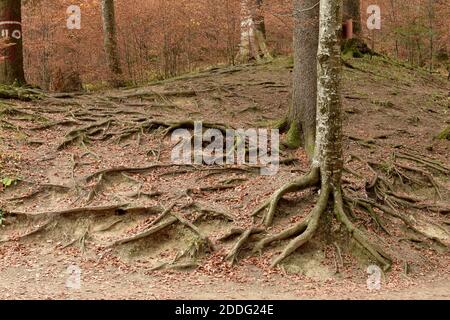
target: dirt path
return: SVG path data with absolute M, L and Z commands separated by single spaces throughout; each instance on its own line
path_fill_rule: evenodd
M 408 277 L 394 273 L 387 274 L 382 281 L 380 290 L 368 290 L 364 270 L 355 271 L 351 277 L 331 277 L 325 280 L 316 280 L 296 275 L 266 274 L 256 267 L 251 265 L 238 266 L 231 275 L 216 273 L 208 275 L 201 271 L 190 272 L 151 272 L 149 267 L 144 264 L 130 266 L 108 267 L 95 266 L 92 261 L 61 255 L 55 255 L 50 248 L 46 250 L 36 248 L 41 254 L 34 254 L 18 249 L 7 259 L 16 266 L 2 267 L 0 275 L 0 299 L 152 299 L 274 299 L 390 299 L 450 299 L 450 273 Z M 77 264 L 81 269 L 81 279 L 80 288 L 66 288 L 68 277 L 67 270 L 68 266 Z
M 280 279 L 276 282 L 261 282 L 256 279 L 250 283 L 242 283 L 220 280 L 208 277 L 182 276 L 183 281 L 174 281 L 161 276 L 151 276 L 143 274 L 123 274 L 119 271 L 95 272 L 95 276 L 91 275 L 82 278 L 82 284 L 80 289 L 69 289 L 65 287 L 65 273 L 61 271 L 62 276 L 57 277 L 46 276 L 45 279 L 36 280 L 36 274 L 29 270 L 15 270 L 5 270 L 2 276 L 0 286 L 1 292 L 0 299 L 111 299 L 116 300 L 139 299 L 149 300 L 160 299 L 178 299 L 213 300 L 217 299 L 264 300 L 353 299 L 422 300 L 450 300 L 450 280 L 436 280 L 428 282 L 422 282 L 413 286 L 391 289 L 382 288 L 377 291 L 369 291 L 366 287 L 364 282 L 351 286 L 351 290 L 343 290 L 344 286 L 349 287 L 348 283 L 317 284 L 301 281 L 292 282 L 286 279 Z

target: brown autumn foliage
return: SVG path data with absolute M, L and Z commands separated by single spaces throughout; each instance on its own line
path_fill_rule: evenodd
M 125 79 L 130 83 L 140 83 L 155 79 L 160 79 L 218 64 L 234 64 L 239 44 L 239 0 L 115 0 L 116 16 L 121 63 Z M 27 2 L 23 7 L 24 55 L 27 80 L 48 90 L 56 82 L 59 72 L 79 73 L 84 83 L 98 83 L 107 79 L 107 66 L 103 49 L 100 0 L 79 0 L 82 13 L 80 30 L 68 30 L 66 26 L 66 9 L 73 2 L 68 0 L 42 0 Z M 448 57 L 449 46 L 449 19 L 439 19 L 450 15 L 447 0 L 410 0 L 406 1 L 394 0 L 361 0 L 361 14 L 364 39 L 371 45 L 372 39 L 378 52 L 406 60 L 415 65 L 428 66 L 432 63 L 437 66 Z M 292 1 L 286 0 L 264 1 L 264 8 L 268 47 L 275 56 L 291 53 L 292 41 Z M 368 4 L 379 4 L 382 11 L 382 31 L 368 32 L 366 25 Z

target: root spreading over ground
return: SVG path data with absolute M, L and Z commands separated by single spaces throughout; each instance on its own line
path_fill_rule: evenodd
M 379 56 L 370 61 L 355 59 L 350 63 L 358 68 L 345 68 L 344 87 L 345 168 L 342 188 L 321 187 L 320 172 L 310 168 L 303 150 L 281 150 L 281 169 L 276 177 L 259 176 L 259 166 L 243 165 L 206 166 L 173 164 L 169 157 L 173 146 L 169 133 L 178 128 L 192 129 L 195 121 L 204 119 L 203 127 L 224 131 L 230 128 L 265 127 L 283 117 L 289 97 L 287 85 L 291 66 L 283 59 L 266 65 L 214 70 L 141 88 L 78 94 L 39 95 L 37 91 L 27 92 L 26 101 L 6 100 L 0 104 L 0 169 L 3 186 L 0 195 L 0 243 L 19 242 L 28 243 L 54 238 L 56 250 L 78 249 L 85 254 L 99 249 L 103 260 L 112 253 L 126 260 L 146 259 L 151 262 L 153 271 L 164 269 L 199 269 L 210 259 L 221 258 L 220 263 L 245 264 L 251 259 L 270 262 L 271 266 L 286 265 L 319 243 L 322 249 L 334 252 L 332 260 L 338 270 L 354 256 L 366 263 L 375 263 L 386 270 L 399 265 L 416 266 L 417 272 L 427 267 L 427 256 L 421 251 L 434 250 L 437 264 L 448 258 L 450 241 L 448 140 L 433 139 L 437 134 L 432 130 L 443 126 L 439 113 L 446 108 L 446 83 L 442 79 L 389 63 Z M 328 225 L 337 237 L 323 240 L 321 229 Z M 24 93 L 8 91 L 8 99 L 19 99 Z M 384 79 L 391 77 L 394 84 L 387 89 Z M 419 113 L 420 122 L 412 124 Z M 352 87 L 357 78 L 359 88 Z

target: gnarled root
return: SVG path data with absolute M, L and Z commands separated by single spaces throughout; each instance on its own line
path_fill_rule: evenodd
M 369 241 L 362 231 L 358 229 L 352 224 L 344 210 L 343 206 L 343 202 L 341 190 L 336 190 L 334 193 L 334 208 L 335 214 L 337 218 L 346 228 L 352 237 L 366 250 L 382 265 L 385 271 L 389 269 L 393 260 L 384 252 Z
M 230 261 L 233 265 L 236 262 L 238 254 L 246 242 L 247 242 L 251 235 L 263 232 L 265 230 L 264 229 L 252 227 L 244 231 L 240 230 L 232 230 L 232 231 L 236 232 L 241 232 L 240 236 L 228 254 L 225 259 Z
M 263 215 L 262 222 L 264 224 L 268 227 L 272 225 L 273 219 L 275 214 L 276 208 L 280 200 L 284 195 L 288 193 L 300 191 L 318 184 L 320 179 L 320 174 L 318 168 L 313 168 L 307 175 L 303 176 L 296 180 L 285 185 L 276 191 L 269 200 L 264 203 L 253 212 L 252 215 L 254 217 L 258 215 L 262 211 L 268 207 L 268 211 Z
M 307 217 L 293 226 L 279 233 L 268 236 L 259 241 L 254 248 L 254 252 L 260 252 L 268 245 L 276 241 L 285 240 L 294 237 L 279 256 L 278 255 L 272 263 L 272 267 L 276 266 L 289 256 L 299 248 L 312 239 L 319 226 L 319 222 L 322 215 L 326 210 L 331 197 L 333 197 L 334 209 L 338 221 L 344 225 L 350 234 L 376 261 L 382 265 L 385 270 L 389 268 L 392 260 L 388 255 L 369 241 L 362 231 L 358 229 L 352 224 L 344 210 L 342 196 L 340 188 L 336 190 L 332 191 L 333 187 L 327 184 L 323 184 L 317 204 Z
M 282 253 L 275 259 L 271 265 L 273 267 L 277 265 L 291 254 L 296 250 L 309 241 L 313 236 L 319 225 L 319 221 L 322 214 L 326 209 L 330 194 L 330 190 L 328 186 L 324 186 L 321 191 L 321 193 L 317 203 L 306 222 L 306 227 L 303 232 L 302 232 L 288 244 Z M 299 230 L 303 229 L 305 226 L 300 223 Z

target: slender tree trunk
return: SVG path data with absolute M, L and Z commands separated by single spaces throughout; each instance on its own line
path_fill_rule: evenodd
M 0 24 L 1 35 L 5 42 L 1 51 L 0 72 L 0 84 L 24 84 L 25 82 L 23 63 L 23 54 L 21 18 L 21 0 L 0 0 Z
M 353 32 L 358 35 L 362 31 L 361 24 L 360 0 L 344 0 L 343 19 L 344 21 L 350 19 L 354 20 L 353 21 Z
M 265 27 L 264 18 L 262 14 L 262 0 L 240 0 L 241 18 L 241 36 L 239 52 L 236 58 L 237 62 L 244 63 L 248 62 L 254 58 L 258 63 L 262 59 L 270 59 L 272 58 L 266 44 L 265 33 Z
M 317 54 L 319 30 L 319 6 L 317 6 L 317 0 L 294 0 L 294 36 L 293 40 L 294 56 L 293 88 L 292 103 L 289 109 L 287 120 L 289 127 L 286 143 L 290 148 L 298 148 L 302 143 L 311 159 L 314 151 L 316 127 L 317 59 Z
M 255 4 L 253 18 L 255 22 L 255 37 L 262 55 L 266 59 L 272 59 L 271 55 L 266 43 L 266 31 L 264 15 L 263 9 L 262 4 L 263 6 L 263 0 L 254 0 Z
M 434 48 L 434 27 L 433 29 L 434 21 L 434 13 L 433 2 L 434 1 L 430 0 L 428 2 L 428 8 L 429 28 L 429 33 L 430 53 L 430 61 L 429 68 L 431 72 L 433 69 Z
M 396 7 L 395 0 L 390 0 L 391 12 L 391 17 L 394 29 L 395 28 L 397 27 L 397 11 Z M 395 49 L 396 57 L 398 60 L 399 56 L 399 44 L 398 35 L 396 31 L 394 32 L 395 42 Z
M 317 128 L 316 163 L 320 163 L 322 185 L 328 185 L 332 188 L 339 191 L 343 166 L 342 137 L 342 110 L 340 94 L 341 60 L 340 43 L 341 21 L 340 16 L 342 1 L 330 0 L 321 0 L 320 9 L 320 29 L 318 53 L 318 64 L 317 113 Z
M 117 43 L 116 28 L 115 17 L 114 4 L 114 0 L 102 0 L 102 16 L 103 22 L 104 44 L 104 48 L 110 73 L 111 73 L 110 81 L 113 86 L 117 87 L 123 85 L 122 76 L 122 71 L 120 65 L 120 61 Z

